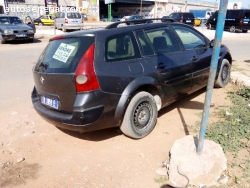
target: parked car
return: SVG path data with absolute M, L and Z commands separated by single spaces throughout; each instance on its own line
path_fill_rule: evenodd
M 142 20 L 145 18 L 143 16 L 137 15 L 132 15 L 127 18 L 125 18 L 125 21 L 127 21 L 126 25 L 127 23 L 127 25 L 141 23 L 141 20 Z M 140 20 L 139 22 L 130 22 L 128 21 L 133 21 L 134 20 Z
M 238 29 L 238 30 L 242 30 L 243 33 L 246 33 L 249 29 L 250 31 L 250 9 L 238 9 L 236 10 L 227 10 L 224 27 L 224 29 L 228 29 L 229 31 L 233 33 Z M 217 11 L 207 20 L 206 25 L 208 29 L 212 29 L 216 28 L 217 21 L 218 17 L 218 11 Z
M 30 22 L 26 24 L 24 24 L 24 23 L 19 17 L 15 16 L 4 15 L 0 15 L 0 43 L 3 44 L 7 42 L 7 41 L 20 40 L 24 40 L 28 41 L 33 42 L 34 38 L 35 29 L 35 25 L 34 24 Z
M 54 21 L 54 25 L 55 29 L 62 29 L 62 31 L 66 32 L 68 30 L 81 30 L 83 27 L 84 20 L 79 12 L 58 12 Z
M 54 25 L 54 19 L 53 15 L 43 15 L 38 18 L 34 19 L 34 24 L 41 26 L 44 25 Z
M 193 13 L 187 12 L 173 12 L 175 13 L 171 13 L 168 17 L 169 19 L 173 19 L 181 23 L 187 24 L 191 26 L 194 26 L 194 18 L 195 20 Z
M 31 97 L 34 108 L 39 114 L 52 122 L 56 126 L 66 129 L 83 132 L 98 130 L 113 127 L 119 127 L 124 134 L 132 138 L 142 138 L 149 134 L 155 127 L 159 110 L 185 96 L 205 87 L 208 81 L 211 59 L 213 51 L 213 43 L 201 33 L 192 27 L 178 22 L 163 22 L 140 24 L 124 27 L 119 27 L 123 22 L 115 22 L 103 29 L 74 32 L 57 36 L 51 39 L 48 45 L 42 53 L 33 69 L 34 87 Z M 216 87 L 225 87 L 229 82 L 232 59 L 230 52 L 225 45 L 221 45 L 215 84 Z
M 121 21 L 128 21 L 128 18 L 131 16 L 124 16 L 124 17 L 119 20 Z

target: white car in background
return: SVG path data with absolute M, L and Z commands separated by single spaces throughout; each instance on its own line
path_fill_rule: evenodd
M 130 16 L 124 16 L 121 20 L 120 18 L 121 23 L 123 21 L 127 21 Z

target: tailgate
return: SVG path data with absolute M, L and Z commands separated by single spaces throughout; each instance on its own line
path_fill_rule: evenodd
M 94 36 L 85 36 L 77 38 L 63 38 L 59 40 L 55 40 L 50 42 L 41 55 L 36 65 L 33 70 L 33 74 L 35 87 L 37 91 L 40 103 L 48 108 L 64 112 L 72 112 L 77 93 L 76 88 L 74 75 L 79 62 L 82 57 L 91 44 L 93 44 L 94 40 Z

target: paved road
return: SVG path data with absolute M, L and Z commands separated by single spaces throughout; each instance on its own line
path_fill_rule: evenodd
M 32 68 L 35 62 L 48 42 L 48 38 L 46 37 L 37 40 L 33 43 L 14 42 L 6 44 L 0 46 L 0 130 L 0 171 L 5 169 L 4 173 L 1 173 L 0 186 L 2 181 L 6 180 L 8 184 L 4 187 L 38 187 L 112 187 L 147 187 L 158 188 L 161 186 L 155 181 L 160 177 L 154 171 L 159 168 L 162 161 L 168 161 L 169 150 L 174 141 L 188 133 L 186 125 L 194 125 L 199 118 L 196 114 L 200 114 L 203 107 L 204 96 L 202 91 L 195 94 L 180 103 L 175 104 L 161 111 L 156 128 L 149 136 L 142 140 L 135 140 L 129 139 L 122 135 L 116 129 L 102 130 L 98 134 L 92 133 L 80 135 L 76 133 L 70 133 L 61 131 L 42 119 L 35 111 L 32 106 L 30 96 L 33 87 Z M 248 54 L 244 52 L 248 49 L 245 45 L 250 41 L 249 33 L 245 34 L 234 34 L 226 33 L 223 42 L 229 45 L 235 58 L 250 59 Z M 215 90 L 215 99 L 219 99 L 215 103 L 223 102 L 222 97 L 222 90 Z M 25 158 L 25 161 L 19 164 L 15 161 L 20 158 Z M 207 31 L 206 35 L 213 37 L 213 31 Z M 10 164 L 5 168 L 1 168 L 3 164 Z

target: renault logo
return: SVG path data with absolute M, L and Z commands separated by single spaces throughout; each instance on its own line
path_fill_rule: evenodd
M 42 77 L 40 77 L 40 80 L 43 85 L 44 78 Z

